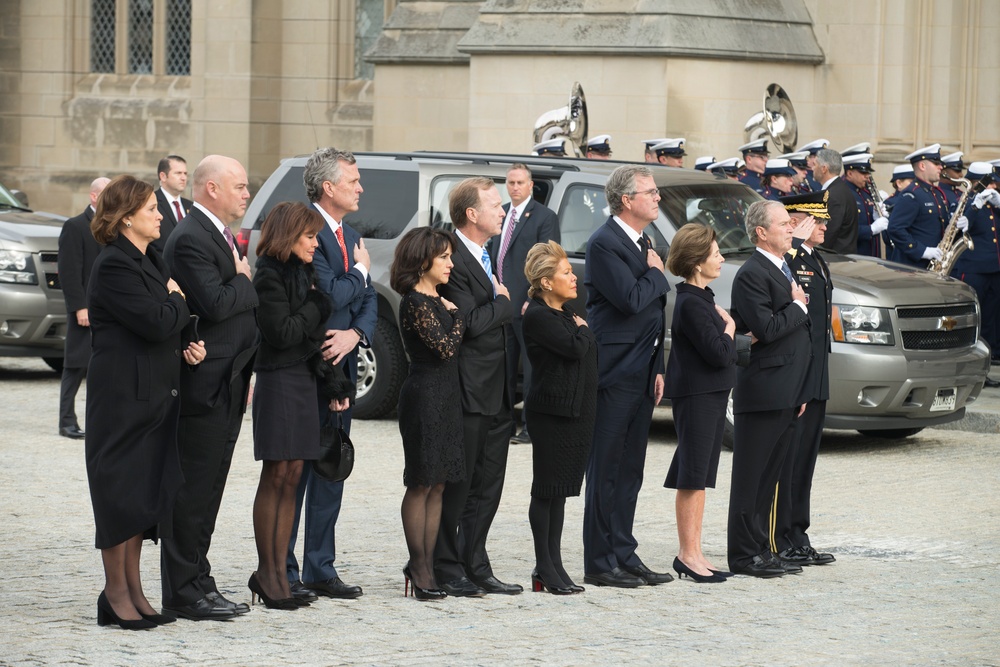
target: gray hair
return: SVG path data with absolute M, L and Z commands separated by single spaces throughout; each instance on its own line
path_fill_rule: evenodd
M 825 148 L 818 151 L 816 155 L 816 162 L 825 166 L 829 171 L 832 176 L 836 176 L 840 175 L 843 169 L 842 155 L 834 149 Z
M 754 244 L 758 244 L 757 229 L 762 227 L 766 230 L 770 228 L 771 224 L 771 208 L 778 208 L 784 210 L 784 206 L 780 201 L 766 200 L 758 200 L 750 205 L 745 215 L 745 227 L 747 235 Z
M 618 215 L 625 209 L 622 200 L 622 196 L 636 194 L 636 177 L 648 177 L 652 178 L 653 174 L 649 168 L 639 165 L 624 165 L 615 169 L 608 178 L 605 188 L 605 193 L 612 215 Z
M 304 169 L 303 178 L 307 196 L 310 202 L 316 202 L 321 199 L 323 192 L 323 183 L 328 181 L 335 185 L 339 183 L 341 176 L 341 162 L 349 165 L 357 163 L 354 155 L 349 151 L 343 151 L 332 147 L 317 149 L 310 157 Z

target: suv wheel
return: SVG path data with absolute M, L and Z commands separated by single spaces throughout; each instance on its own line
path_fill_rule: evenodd
M 62 373 L 64 366 L 64 361 L 63 357 L 43 357 L 43 361 L 53 370 L 58 373 Z
M 407 372 L 408 364 L 399 335 L 394 325 L 386 319 L 379 316 L 371 347 L 359 349 L 357 391 L 355 404 L 352 413 L 355 418 L 364 419 L 376 419 L 389 416 L 396 408 L 400 389 Z

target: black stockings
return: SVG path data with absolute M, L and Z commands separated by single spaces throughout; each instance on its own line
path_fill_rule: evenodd
M 532 497 L 529 507 L 529 521 L 532 531 L 536 561 L 537 574 L 547 586 L 564 588 L 575 585 L 564 569 L 561 558 L 561 538 L 564 521 L 565 497 L 546 499 Z
M 432 486 L 416 486 L 407 488 L 401 506 L 401 516 L 405 538 L 409 554 L 409 566 L 414 584 L 420 588 L 437 589 L 433 571 L 434 554 L 440 523 L 444 483 L 440 483 Z
M 286 571 L 286 558 L 295 516 L 296 494 L 303 467 L 303 460 L 273 461 L 264 460 L 253 509 L 253 522 L 258 558 L 257 579 L 265 593 L 274 599 L 279 600 L 291 597 Z

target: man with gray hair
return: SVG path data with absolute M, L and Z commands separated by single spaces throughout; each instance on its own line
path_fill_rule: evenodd
M 356 161 L 352 153 L 334 148 L 322 148 L 314 152 L 305 166 L 303 178 L 307 196 L 326 223 L 317 236 L 319 244 L 314 256 L 315 287 L 330 298 L 334 309 L 327 323 L 327 339 L 323 346 L 323 357 L 334 364 L 343 364 L 353 383 L 357 381 L 358 345 L 368 346 L 375 334 L 378 312 L 377 297 L 370 278 L 370 258 L 361 235 L 344 222 L 344 216 L 359 209 L 359 200 L 363 190 Z M 287 574 L 293 596 L 306 600 L 316 599 L 314 593 L 332 598 L 353 599 L 364 594 L 360 586 L 345 584 L 340 578 L 334 563 L 336 558 L 335 526 L 341 509 L 344 482 L 330 482 L 315 475 L 310 466 L 304 466 L 298 490 L 296 511 L 287 560 Z M 305 507 L 304 553 L 301 582 L 299 575 L 299 565 L 294 554 L 299 517 L 304 503 Z M 351 413 L 350 409 L 340 413 L 344 430 L 350 433 Z M 321 421 L 328 416 L 327 401 L 318 397 Z
M 777 577 L 789 572 L 801 572 L 801 567 L 784 563 L 771 551 L 768 519 L 784 457 L 794 435 L 796 419 L 805 409 L 802 392 L 811 356 L 806 293 L 796 282 L 783 256 L 792 248 L 792 221 L 781 202 L 767 200 L 751 203 L 745 217 L 747 234 L 757 248 L 737 272 L 732 289 L 732 314 L 739 332 L 750 332 L 757 340 L 752 344 L 749 366 L 738 368 L 733 397 L 735 429 L 728 527 L 728 561 L 732 572 L 759 577 Z
M 609 175 L 605 189 L 612 216 L 592 234 L 587 245 L 584 283 L 587 289 L 587 321 L 598 342 L 598 394 L 597 413 L 603 416 L 595 425 L 587 475 L 583 535 L 586 584 L 629 588 L 670 582 L 673 576 L 652 571 L 639 559 L 633 525 L 637 498 L 642 483 L 648 435 L 654 406 L 661 400 L 664 388 L 664 309 L 669 288 L 661 258 L 652 248 L 644 229 L 658 217 L 660 195 L 650 169 L 639 165 L 623 165 Z
M 858 223 L 858 214 L 857 205 L 850 187 L 840 175 L 843 169 L 842 157 L 837 151 L 827 148 L 817 151 L 813 173 L 815 180 L 820 183 L 822 189 L 829 192 L 828 211 L 830 218 L 827 224 L 826 239 L 822 248 L 842 254 L 853 254 L 857 252 Z

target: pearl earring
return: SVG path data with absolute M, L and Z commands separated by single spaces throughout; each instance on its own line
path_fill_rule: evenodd
M 125 224 L 125 225 L 127 228 L 131 228 L 132 227 L 132 223 L 130 221 L 126 221 Z

